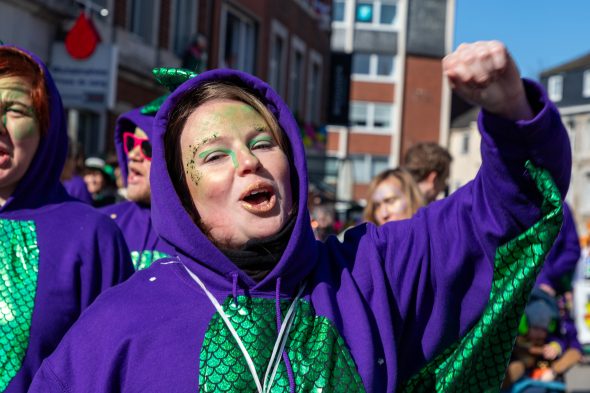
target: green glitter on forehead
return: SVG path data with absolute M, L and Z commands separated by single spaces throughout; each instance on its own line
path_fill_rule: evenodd
M 186 175 L 189 176 L 195 185 L 198 186 L 202 177 L 202 173 L 198 170 L 196 169 L 196 165 L 194 156 L 191 156 L 190 160 L 187 162 L 186 167 Z
M 218 138 L 218 133 L 216 132 L 211 135 L 207 136 L 202 139 L 193 147 L 191 146 L 193 145 L 189 145 L 189 149 L 192 149 L 192 156 L 196 155 L 197 150 L 202 146 Z

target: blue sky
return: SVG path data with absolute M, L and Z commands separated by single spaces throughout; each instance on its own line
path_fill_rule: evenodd
M 563 63 L 590 52 L 590 0 L 456 0 L 454 48 L 462 42 L 495 39 L 504 42 L 515 59 L 523 76 L 536 79 L 541 71 Z

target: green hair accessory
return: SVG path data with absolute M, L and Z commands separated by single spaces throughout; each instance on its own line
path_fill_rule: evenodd
M 158 83 L 168 88 L 172 93 L 176 88 L 189 79 L 194 77 L 198 75 L 196 72 L 185 69 L 179 68 L 163 67 L 153 68 L 152 72 Z
M 140 112 L 141 114 L 151 116 L 155 116 L 155 115 L 160 108 L 163 103 L 169 95 L 170 94 L 166 94 L 164 95 L 159 97 L 145 105 L 141 108 Z
M 157 82 L 167 88 L 172 92 L 185 81 L 198 75 L 198 74 L 192 71 L 180 68 L 164 67 L 157 67 L 152 70 L 152 73 L 156 79 Z M 154 116 L 169 95 L 170 94 L 166 94 L 155 99 L 142 107 L 140 111 L 142 115 Z

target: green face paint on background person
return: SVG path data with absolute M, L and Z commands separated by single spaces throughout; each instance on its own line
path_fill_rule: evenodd
M 31 91 L 32 87 L 30 81 L 21 77 L 10 76 L 8 77 L 0 77 L 0 115 L 1 119 L 0 126 L 0 205 L 3 205 L 10 196 L 28 169 L 35 155 L 40 139 L 40 127 L 34 112 Z

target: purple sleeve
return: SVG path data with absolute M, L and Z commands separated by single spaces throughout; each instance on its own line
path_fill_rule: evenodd
M 564 317 L 561 322 L 562 326 L 563 339 L 565 346 L 563 347 L 564 351 L 568 349 L 577 349 L 582 353 L 584 352 L 583 347 L 578 338 L 578 332 L 575 323 L 573 319 L 569 317 Z
M 571 281 L 581 254 L 581 250 L 578 235 L 573 217 L 568 205 L 564 202 L 563 207 L 564 216 L 563 225 L 556 241 L 547 257 L 536 283 L 537 285 L 542 284 L 546 284 L 560 292 L 571 289 Z
M 58 393 L 68 393 L 72 391 L 68 387 L 63 385 L 61 381 L 58 379 L 49 366 L 47 360 L 45 360 L 40 369 L 36 373 L 32 383 L 29 388 L 28 392 Z
M 408 375 L 400 375 L 401 381 L 460 337 L 478 320 L 489 299 L 495 253 L 499 246 L 522 233 L 540 219 L 540 195 L 525 169 L 525 161 L 530 160 L 537 166 L 549 170 L 563 195 L 568 187 L 571 165 L 571 152 L 568 138 L 557 111 L 537 84 L 525 81 L 529 101 L 536 115 L 533 120 L 512 122 L 483 111 L 478 121 L 482 138 L 482 165 L 475 179 L 449 197 L 420 210 L 411 220 L 383 225 L 378 228 L 369 224 L 367 230 L 373 238 L 390 280 L 393 297 L 395 336 L 399 350 L 398 356 L 408 367 Z

